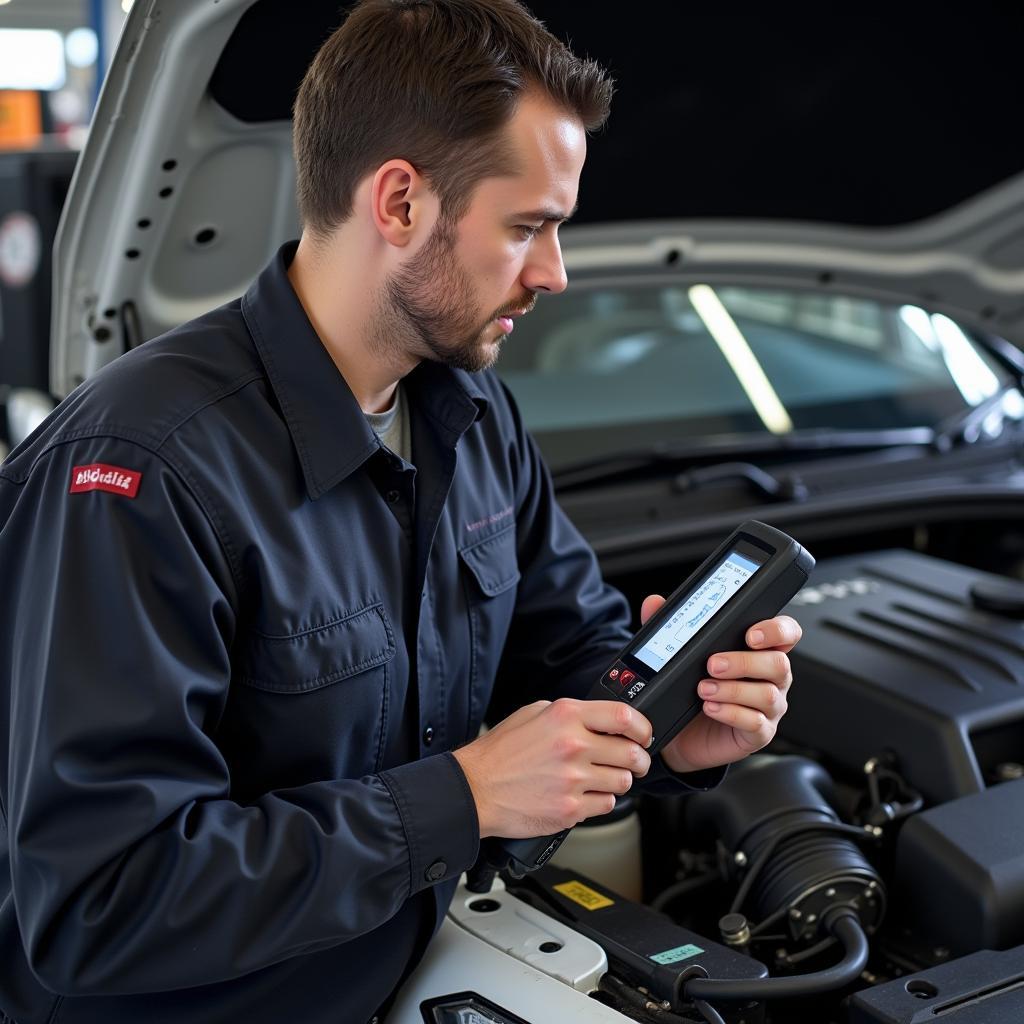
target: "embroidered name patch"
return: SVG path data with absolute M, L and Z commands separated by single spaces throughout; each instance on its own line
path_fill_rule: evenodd
M 464 524 L 468 532 L 473 532 L 484 526 L 495 523 L 512 515 L 514 511 L 512 505 L 474 522 Z
M 79 493 L 96 490 L 100 490 L 135 498 L 141 481 L 141 473 L 120 467 L 104 464 L 94 464 L 85 466 L 77 466 L 73 468 L 69 493 Z

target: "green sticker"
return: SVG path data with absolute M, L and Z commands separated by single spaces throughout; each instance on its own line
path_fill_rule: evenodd
M 703 949 L 693 944 L 687 944 L 651 956 L 648 958 L 659 964 L 664 965 L 676 963 L 696 955 L 704 952 Z

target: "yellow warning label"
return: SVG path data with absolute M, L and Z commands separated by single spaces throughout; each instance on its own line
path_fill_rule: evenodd
M 614 901 L 575 880 L 555 885 L 554 889 L 569 899 L 592 911 L 613 905 Z

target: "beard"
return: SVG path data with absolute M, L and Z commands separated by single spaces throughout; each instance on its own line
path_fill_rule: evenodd
M 485 335 L 494 331 L 493 321 L 498 317 L 531 308 L 535 300 L 534 293 L 527 293 L 485 317 L 481 315 L 470 276 L 456 257 L 454 225 L 441 218 L 420 251 L 409 262 L 387 280 L 382 289 L 374 348 L 379 356 L 409 353 L 469 372 L 478 372 L 494 365 L 507 334 L 499 334 L 488 340 Z

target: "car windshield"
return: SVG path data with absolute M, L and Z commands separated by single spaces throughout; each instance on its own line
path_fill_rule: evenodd
M 887 305 L 864 299 L 799 291 L 700 284 L 656 283 L 577 283 L 564 295 L 541 299 L 531 314 L 517 321 L 497 368 L 519 403 L 525 421 L 554 467 L 661 442 L 697 443 L 710 437 L 759 438 L 808 430 L 883 431 L 922 427 L 933 428 L 994 396 L 1014 381 L 1008 370 L 951 319 L 914 305 Z

